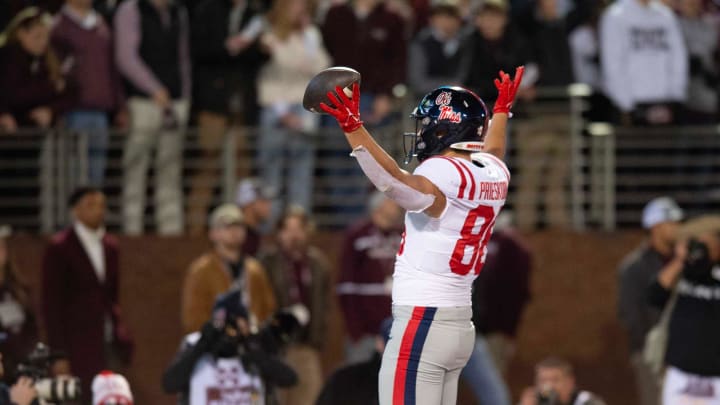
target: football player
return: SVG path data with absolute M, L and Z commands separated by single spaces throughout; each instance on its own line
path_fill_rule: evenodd
M 473 349 L 475 334 L 471 319 L 471 287 L 484 262 L 486 247 L 495 220 L 506 199 L 510 174 L 503 160 L 506 147 L 506 127 L 512 105 L 523 75 L 524 67 L 517 67 L 514 79 L 502 71 L 495 81 L 498 93 L 489 129 L 488 112 L 482 100 L 471 91 L 458 87 L 441 87 L 425 95 L 413 113 L 417 129 L 411 153 L 421 162 L 412 174 L 405 171 L 378 145 L 364 127 L 359 114 L 360 87 L 354 83 L 351 98 L 339 87 L 327 94 L 330 105 L 322 103 L 321 108 L 336 118 L 353 150 L 351 154 L 374 185 L 406 210 L 405 231 L 396 259 L 393 277 L 393 324 L 389 341 L 383 356 L 379 379 L 380 405 L 456 404 L 458 378 Z

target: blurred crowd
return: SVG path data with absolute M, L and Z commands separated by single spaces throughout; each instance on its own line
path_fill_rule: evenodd
M 216 164 L 222 152 L 224 135 L 234 128 L 259 127 L 254 157 L 260 177 L 287 197 L 273 206 L 274 219 L 291 203 L 312 210 L 316 160 L 324 158 L 313 147 L 314 134 L 329 124 L 300 107 L 305 84 L 317 72 L 331 65 L 351 66 L 362 73 L 364 121 L 369 127 L 382 128 L 392 122 L 404 96 L 414 100 L 440 84 L 466 85 L 491 105 L 496 95 L 492 80 L 499 70 L 511 71 L 521 63 L 528 67 L 519 96 L 526 103 L 548 97 L 548 89 L 563 90 L 573 83 L 584 83 L 593 89 L 588 119 L 631 125 L 699 124 L 715 122 L 718 112 L 718 16 L 715 3 L 698 0 L 619 0 L 611 5 L 602 0 L 360 0 L 351 1 L 263 0 L 7 0 L 0 9 L 0 132 L 12 133 L 24 128 L 62 128 L 87 134 L 88 182 L 104 186 L 110 129 L 121 129 L 129 134 L 123 141 L 121 208 L 125 234 L 143 233 L 148 171 L 153 168 L 155 220 L 159 234 L 201 233 L 220 175 Z M 556 226 L 568 226 L 564 189 L 567 178 L 569 120 L 565 114 L 557 117 L 518 111 L 517 154 L 522 162 L 536 155 L 543 170 L 530 170 L 518 179 L 519 200 L 534 204 L 547 177 L 547 221 Z M 196 127 L 200 158 L 190 174 L 188 190 L 182 188 L 182 157 L 185 137 L 177 135 L 189 126 Z M 530 230 L 538 223 L 536 210 L 519 208 L 518 226 Z M 292 177 L 285 165 L 292 160 Z

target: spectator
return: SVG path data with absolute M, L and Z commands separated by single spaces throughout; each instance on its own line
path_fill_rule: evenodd
M 593 7 L 587 7 L 588 18 L 570 30 L 568 38 L 573 67 L 573 75 L 576 83 L 582 83 L 591 87 L 592 93 L 589 99 L 589 110 L 584 113 L 586 120 L 592 122 L 608 122 L 612 120 L 613 110 L 612 104 L 604 93 L 603 82 L 601 74 L 599 32 L 599 19 L 606 5 L 606 0 L 602 0 L 588 3 L 595 3 Z
M 42 305 L 49 346 L 67 354 L 74 374 L 81 379 L 83 392 L 90 392 L 91 379 L 99 372 L 108 368 L 116 368 L 123 362 L 128 363 L 132 354 L 132 340 L 122 320 L 119 303 L 119 251 L 116 239 L 106 234 L 104 226 L 105 206 L 105 195 L 97 189 L 90 187 L 76 189 L 71 195 L 68 204 L 72 211 L 73 225 L 53 237 L 43 256 L 42 291 Z
M 480 6 L 474 18 L 474 31 L 469 35 L 467 49 L 470 68 L 464 80 L 464 84 L 475 92 L 485 103 L 493 104 L 497 96 L 497 91 L 493 82 L 492 78 L 496 76 L 498 71 L 512 72 L 518 65 L 526 65 L 526 71 L 518 93 L 519 98 L 528 97 L 531 93 L 532 85 L 537 78 L 537 70 L 530 65 L 530 49 L 522 37 L 509 23 L 508 6 L 505 0 L 485 0 Z
M 285 190 L 285 200 L 290 204 L 299 205 L 309 212 L 312 208 L 312 199 L 314 164 L 314 149 L 312 136 L 316 134 L 319 124 L 319 116 L 303 109 L 302 100 L 306 83 L 319 71 L 329 66 L 329 57 L 322 43 L 322 38 L 316 26 L 311 23 L 306 0 L 277 0 L 268 14 L 269 29 L 261 37 L 262 44 L 270 53 L 270 61 L 261 70 L 259 76 L 259 101 L 262 108 L 261 117 L 261 135 L 258 141 L 258 156 L 261 176 L 266 184 Z M 273 207 L 273 219 L 278 218 L 283 209 L 278 199 Z
M 618 315 L 627 332 L 631 355 L 630 359 L 634 371 L 639 405 L 654 405 L 658 403 L 659 389 L 658 382 L 643 358 L 643 352 L 647 333 L 658 322 L 660 312 L 647 303 L 647 288 L 672 256 L 680 222 L 683 217 L 683 213 L 674 200 L 667 197 L 660 197 L 649 202 L 643 210 L 642 225 L 649 233 L 648 239 L 624 258 L 619 267 L 619 282 Z
M 277 238 L 276 245 L 261 254 L 261 260 L 270 277 L 279 307 L 284 308 L 298 303 L 309 309 L 310 319 L 298 342 L 288 347 L 285 360 L 299 374 L 299 382 L 297 386 L 284 392 L 284 405 L 304 405 L 314 403 L 322 386 L 322 372 L 319 352 L 326 340 L 329 281 L 329 267 L 327 259 L 321 251 L 309 243 L 309 238 L 314 225 L 306 212 L 299 207 L 291 206 L 280 219 L 277 226 Z
M 520 401 L 520 405 L 537 405 L 541 404 L 554 405 L 605 405 L 604 401 L 594 394 L 584 390 L 577 388 L 572 366 L 566 360 L 554 357 L 549 357 L 537 364 L 535 368 L 535 385 L 524 390 Z
M 77 93 L 77 98 L 69 107 L 69 111 L 64 115 L 65 124 L 70 130 L 85 133 L 88 138 L 88 168 L 90 184 L 101 187 L 103 183 L 109 134 L 109 124 L 108 115 L 118 111 L 115 122 L 120 127 L 124 126 L 127 116 L 124 107 L 122 84 L 114 63 L 111 31 L 101 15 L 92 9 L 92 0 L 66 0 L 64 6 L 56 17 L 51 37 L 53 46 L 62 56 L 63 64 L 69 67 L 68 79 Z
M 649 125 L 669 124 L 675 121 L 676 104 L 685 101 L 688 80 L 687 53 L 678 22 L 671 9 L 656 0 L 620 0 L 609 6 L 601 17 L 600 34 L 602 73 L 606 94 L 620 112 L 622 122 L 640 125 Z
M 258 334 L 251 337 L 248 312 L 239 291 L 234 291 L 219 297 L 212 310 L 212 319 L 204 324 L 201 330 L 185 336 L 178 354 L 163 376 L 163 388 L 166 393 L 180 393 L 178 405 L 206 405 L 216 403 L 230 403 L 240 405 L 248 405 L 273 403 L 266 398 L 270 393 L 272 386 L 287 387 L 296 384 L 297 376 L 295 372 L 272 353 L 264 350 L 263 342 L 258 340 Z
M 394 140 L 396 132 L 389 126 L 393 121 L 392 111 L 396 102 L 394 91 L 404 89 L 407 70 L 407 48 L 409 28 L 408 24 L 397 10 L 396 3 L 392 0 L 355 0 L 346 2 L 334 2 L 326 14 L 322 28 L 323 38 L 335 65 L 352 67 L 362 73 L 362 91 L 360 103 L 360 112 L 367 127 L 381 130 Z M 359 220 L 365 213 L 365 202 L 368 192 L 368 185 L 360 168 L 356 166 L 345 168 L 329 166 L 320 173 L 323 177 L 333 179 L 326 191 L 330 213 L 350 221 Z M 330 160 L 347 156 L 347 151 L 323 151 L 321 157 Z M 382 69 L 377 68 L 378 61 L 382 61 Z
M 545 113 L 538 115 L 530 114 L 525 121 L 517 124 L 516 140 L 518 161 L 534 163 L 520 168 L 522 172 L 517 184 L 518 201 L 516 209 L 518 226 L 525 230 L 533 230 L 537 224 L 538 209 L 537 204 L 541 197 L 545 202 L 546 223 L 550 226 L 563 228 L 569 226 L 567 195 L 565 188 L 569 175 L 570 149 L 569 117 L 566 113 L 552 114 Z M 527 37 L 531 39 L 533 57 L 537 61 L 538 74 L 537 85 L 548 87 L 564 87 L 574 82 L 567 33 L 567 23 L 560 10 L 560 0 L 537 0 L 521 19 L 520 26 L 524 27 Z M 539 196 L 543 188 L 544 192 Z
M 220 177 L 217 162 L 220 157 L 224 137 L 231 122 L 248 125 L 256 125 L 258 115 L 256 83 L 258 69 L 268 58 L 261 50 L 258 39 L 264 24 L 257 2 L 245 0 L 204 0 L 195 7 L 191 32 L 194 76 L 193 107 L 197 110 L 198 140 L 202 154 L 199 168 L 192 178 L 189 198 L 188 217 L 191 233 L 204 230 L 204 221 L 213 191 Z M 238 142 L 245 139 L 237 136 Z
M 8 244 L 8 239 L 11 235 L 11 228 L 3 224 L 0 228 L 0 336 L 0 352 L 5 353 L 4 363 L 10 370 L 14 370 L 19 362 L 25 359 L 26 355 L 31 351 L 37 337 L 37 332 L 32 307 L 30 292 L 27 286 L 21 278 L 18 270 L 13 260 Z
M 537 86 L 556 87 L 562 87 L 574 82 L 570 52 L 567 35 L 568 31 L 568 24 L 562 10 L 563 0 L 537 0 L 533 2 L 533 6 L 521 15 L 518 25 L 531 41 L 529 41 L 533 58 L 538 65 L 539 73 L 537 80 Z
M 5 383 L 0 382 L 0 404 L 5 405 L 30 405 L 36 403 L 37 393 L 33 385 L 32 379 L 27 377 L 20 377 L 11 388 L 4 384 Z M 0 381 L 4 379 L 3 353 L 0 353 Z
M 720 81 L 716 57 L 718 49 L 718 38 L 720 34 L 717 23 L 711 15 L 704 10 L 704 2 L 700 0 L 683 0 L 679 2 L 679 20 L 681 29 L 689 55 L 689 67 L 690 75 L 688 85 L 688 94 L 686 106 L 687 122 L 691 124 L 705 123 L 709 124 L 715 122 L 718 110 L 718 85 Z
M 122 375 L 114 373 L 110 371 L 103 371 L 94 377 L 92 384 L 92 389 L 93 405 L 133 405 L 133 396 L 127 381 Z
M 662 394 L 662 404 L 667 405 L 678 405 L 688 403 L 702 403 L 715 405 L 720 403 L 720 322 L 720 229 L 720 216 L 710 215 L 693 219 L 682 227 L 674 258 L 664 266 L 648 289 L 650 302 L 659 308 L 668 306 L 669 322 L 667 329 L 667 345 L 664 358 L 666 366 Z
M 119 7 L 115 16 L 116 60 L 120 71 L 127 81 L 130 132 L 123 156 L 124 179 L 122 204 L 124 229 L 126 233 L 134 235 L 142 233 L 145 207 L 145 186 L 148 167 L 153 148 L 157 147 L 155 159 L 155 214 L 158 233 L 165 235 L 174 235 L 183 232 L 183 219 L 181 183 L 182 129 L 187 122 L 191 84 L 190 76 L 189 31 L 187 13 L 183 6 L 171 0 L 126 0 Z
M 498 218 L 491 238 L 488 244 L 486 262 L 480 274 L 473 284 L 473 320 L 477 334 L 475 347 L 469 361 L 461 375 L 473 389 L 476 398 L 480 403 L 509 404 L 510 399 L 508 389 L 503 380 L 515 351 L 515 343 L 518 327 L 525 307 L 530 298 L 529 283 L 532 260 L 531 252 L 525 243 L 510 225 L 509 213 L 502 213 Z
M 373 337 L 374 347 L 372 357 L 360 363 L 346 366 L 335 371 L 327 380 L 317 400 L 314 405 L 379 405 L 378 393 L 378 374 L 381 366 L 382 354 L 389 339 L 392 325 L 392 318 L 386 318 L 380 324 L 378 330 Z
M 257 178 L 249 178 L 241 181 L 238 185 L 236 203 L 242 211 L 245 224 L 247 229 L 245 241 L 242 249 L 245 254 L 256 257 L 260 251 L 262 235 L 261 231 L 264 228 L 270 217 L 272 200 L 277 197 L 276 190 L 272 187 L 265 185 Z
M 395 202 L 379 192 L 374 192 L 369 200 L 368 209 L 369 217 L 350 226 L 345 234 L 340 260 L 339 277 L 336 289 L 343 314 L 348 335 L 346 339 L 346 362 L 351 364 L 367 360 L 375 351 L 375 337 L 382 321 L 391 315 L 391 290 L 395 256 L 400 246 L 402 210 Z
M 362 83 L 363 90 L 360 106 L 366 125 L 377 125 L 383 123 L 392 110 L 394 86 L 405 83 L 406 63 L 406 25 L 402 18 L 388 7 L 385 0 L 354 0 L 333 5 L 328 11 L 322 29 L 325 43 L 335 64 L 354 68 L 363 74 Z M 383 69 L 377 68 L 378 61 L 382 61 Z
M 409 59 L 408 82 L 411 90 L 415 95 L 420 97 L 440 86 L 459 84 L 464 76 L 462 59 L 463 55 L 464 36 L 461 30 L 462 22 L 459 9 L 455 3 L 447 1 L 438 3 L 430 9 L 429 26 L 418 33 L 409 45 Z
M 58 57 L 49 46 L 49 39 L 51 20 L 50 15 L 35 7 L 29 7 L 18 13 L 9 24 L 0 42 L 0 59 L 2 63 L 0 67 L 0 130 L 14 132 L 18 127 L 27 126 L 42 128 L 50 128 L 59 115 L 66 109 L 69 98 L 61 66 Z
M 212 250 L 194 261 L 187 272 L 184 283 L 182 303 L 182 317 L 183 327 L 186 333 L 200 330 L 212 310 L 213 304 L 218 296 L 232 289 L 240 291 L 244 304 L 250 311 L 249 318 L 252 328 L 265 321 L 276 309 L 275 297 L 263 268 L 255 258 L 244 255 L 242 248 L 246 233 L 246 229 L 240 209 L 232 204 L 224 204 L 214 210 L 209 219 L 210 231 L 209 236 L 213 246 Z

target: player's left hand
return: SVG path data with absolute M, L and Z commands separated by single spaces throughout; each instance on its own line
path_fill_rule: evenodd
M 323 102 L 320 103 L 319 107 L 335 118 L 344 132 L 349 133 L 353 132 L 362 126 L 363 122 L 360 120 L 359 105 L 360 92 L 358 83 L 354 82 L 352 90 L 352 99 L 348 98 L 340 86 L 335 87 L 335 93 L 330 91 L 326 94 L 330 102 L 335 108 L 329 106 Z
M 500 71 L 500 78 L 494 81 L 496 87 L 498 91 L 498 96 L 493 109 L 493 113 L 504 113 L 509 114 L 511 108 L 513 104 L 521 82 L 524 71 L 524 65 L 516 68 L 515 76 L 512 80 L 509 75 L 503 71 Z

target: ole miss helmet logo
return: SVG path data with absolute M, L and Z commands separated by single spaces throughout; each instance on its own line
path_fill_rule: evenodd
M 443 91 L 436 97 L 435 104 L 439 106 L 447 106 L 451 103 L 452 99 L 452 93 Z
M 455 112 L 452 107 L 446 105 L 440 106 L 440 113 L 437 121 L 441 121 L 445 120 L 449 121 L 453 123 L 461 123 L 461 115 L 459 112 Z

